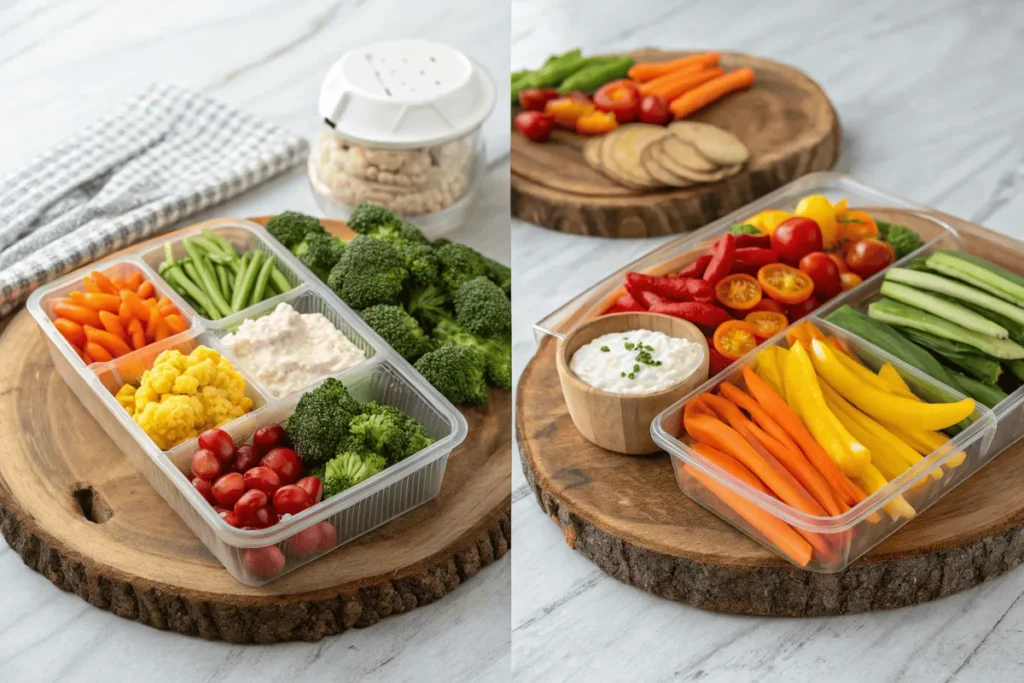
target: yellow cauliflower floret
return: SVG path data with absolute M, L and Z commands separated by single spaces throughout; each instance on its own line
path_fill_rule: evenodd
M 240 373 L 217 352 L 207 347 L 199 346 L 186 356 L 175 350 L 164 351 L 156 359 L 152 368 L 144 372 L 138 389 L 126 384 L 118 391 L 117 399 L 162 450 L 166 450 L 208 429 L 221 426 L 251 411 L 253 401 L 244 395 L 245 383 Z

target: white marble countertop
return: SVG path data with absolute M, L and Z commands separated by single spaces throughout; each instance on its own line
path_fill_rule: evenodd
M 1018 211 L 1024 210 L 1024 72 L 1012 66 L 1024 59 L 1024 4 L 992 3 L 807 0 L 780 3 L 734 0 L 696 3 L 671 0 L 512 0 L 512 69 L 535 67 L 549 55 L 580 45 L 586 52 L 623 50 L 645 46 L 745 51 L 795 65 L 816 79 L 830 95 L 842 120 L 844 150 L 836 168 L 864 182 L 1023 239 L 1024 230 Z M 557 526 L 541 512 L 517 462 L 513 466 L 513 519 L 517 546 L 513 558 L 513 668 L 515 680 L 699 681 L 703 683 L 821 681 L 832 683 L 870 681 L 976 682 L 1022 680 L 1024 672 L 1020 643 L 1024 620 L 1024 570 L 1019 569 L 968 592 L 913 608 L 835 618 L 771 619 L 709 613 L 655 597 L 614 580 L 567 546 Z M 602 277 L 662 243 L 662 239 L 620 241 L 563 235 L 513 220 L 513 257 L 517 286 L 514 309 L 515 368 L 520 371 L 535 350 L 530 324 Z
M 0 178 L 156 80 L 198 90 L 311 138 L 320 125 L 315 108 L 320 81 L 330 64 L 348 48 L 386 38 L 417 37 L 453 44 L 486 66 L 499 84 L 499 105 L 507 93 L 509 7 L 504 2 L 484 12 L 471 0 L 338 2 L 333 0 L 195 0 L 118 2 L 111 0 L 0 2 Z M 421 681 L 429 671 L 453 681 L 501 681 L 508 680 L 511 562 L 505 557 L 435 604 L 312 644 L 296 643 L 269 646 L 235 646 L 158 631 L 92 607 L 73 594 L 64 593 L 31 569 L 0 539 L 0 682 L 17 683 L 52 681 L 259 681 L 272 680 Z M 468 225 L 449 236 L 504 262 L 509 262 L 507 153 L 509 124 L 507 107 L 499 106 L 483 130 L 490 154 L 480 196 Z M 264 214 L 289 209 L 318 213 L 301 168 L 191 219 Z

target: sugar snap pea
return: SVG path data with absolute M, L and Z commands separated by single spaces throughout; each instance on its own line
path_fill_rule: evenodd
M 558 91 L 562 94 L 577 90 L 587 93 L 592 93 L 606 83 L 625 78 L 629 70 L 634 64 L 634 59 L 627 57 L 606 58 L 602 61 L 593 62 L 569 76 L 559 86 Z

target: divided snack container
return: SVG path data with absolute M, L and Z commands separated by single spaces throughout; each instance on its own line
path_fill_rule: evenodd
M 826 539 L 832 551 L 826 555 L 817 552 L 806 569 L 821 572 L 838 572 L 907 523 L 905 518 L 894 521 L 882 508 L 896 496 L 903 495 L 918 514 L 995 457 L 1024 433 L 1024 386 L 990 410 L 978 404 L 971 427 L 947 442 L 948 450 L 940 449 L 842 516 L 814 518 L 758 492 L 726 473 L 710 466 L 686 444 L 676 438 L 682 430 L 680 415 L 685 402 L 727 379 L 742 386 L 741 365 L 755 363 L 756 352 L 769 345 L 785 345 L 785 330 L 667 409 L 651 425 L 653 439 L 669 452 L 680 489 L 694 500 L 781 556 L 789 558 L 772 542 L 701 483 L 700 479 L 714 478 L 713 485 L 722 486 L 760 510 L 792 526 Z M 734 224 L 766 209 L 793 210 L 801 198 L 814 194 L 826 195 L 833 202 L 846 197 L 851 208 L 870 208 L 871 213 L 886 221 L 885 208 L 903 210 L 895 220 L 917 231 L 924 245 L 895 263 L 902 266 L 939 248 L 962 250 L 964 245 L 955 230 L 943 221 L 923 213 L 927 207 L 872 189 L 843 174 L 825 172 L 807 175 L 692 233 L 664 245 L 608 276 L 534 325 L 537 342 L 547 335 L 561 338 L 577 324 L 601 314 L 621 292 L 626 273 L 635 271 L 651 274 L 673 273 L 693 261 Z M 846 303 L 862 311 L 879 296 L 885 269 L 849 291 L 841 293 L 807 318 L 843 341 L 873 370 L 890 361 L 918 395 L 959 399 L 963 396 L 869 343 L 824 321 L 828 314 Z M 965 453 L 965 461 L 953 469 L 944 468 L 943 478 L 920 484 L 934 466 L 942 466 L 957 452 Z
M 232 243 L 239 253 L 262 247 L 294 289 L 214 322 L 199 315 L 167 285 L 155 270 L 169 242 L 176 257 L 184 254 L 182 239 L 200 234 L 199 229 L 174 233 L 156 242 L 147 243 L 126 254 L 94 263 L 34 291 L 26 307 L 40 326 L 56 368 L 93 417 L 234 578 L 247 585 L 261 586 L 434 498 L 439 493 L 449 453 L 465 439 L 468 427 L 464 417 L 334 294 L 260 226 L 246 220 L 222 219 L 204 226 Z M 357 400 L 392 404 L 424 424 L 434 444 L 357 485 L 267 529 L 249 530 L 229 526 L 191 484 L 187 475 L 192 454 L 198 447 L 194 438 L 165 451 L 160 449 L 114 398 L 117 391 L 125 382 L 135 384 L 163 350 L 176 348 L 186 354 L 201 344 L 220 352 L 246 380 L 246 393 L 253 401 L 252 411 L 222 427 L 239 443 L 248 442 L 260 426 L 286 421 L 303 393 L 317 386 L 325 377 L 290 395 L 276 396 L 238 362 L 219 340 L 246 320 L 268 314 L 283 301 L 302 313 L 320 312 L 368 356 L 365 360 L 335 375 Z M 137 271 L 154 284 L 158 295 L 170 296 L 190 325 L 187 330 L 107 362 L 86 364 L 52 324 L 54 300 L 82 287 L 82 277 L 94 270 L 121 277 Z M 269 546 L 282 552 L 286 561 L 282 569 L 271 574 L 261 570 L 259 556 Z M 321 525 L 321 542 L 311 554 L 291 539 L 315 525 Z
M 398 40 L 378 43 L 346 52 L 330 69 L 321 86 L 318 111 L 324 125 L 308 157 L 307 170 L 314 196 L 327 216 L 346 219 L 357 204 L 372 202 L 414 222 L 429 236 L 436 237 L 463 223 L 467 216 L 484 162 L 485 150 L 479 130 L 496 102 L 496 91 L 490 76 L 481 66 L 449 46 L 421 40 Z

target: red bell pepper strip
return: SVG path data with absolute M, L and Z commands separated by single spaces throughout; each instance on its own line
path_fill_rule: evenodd
M 705 270 L 712 259 L 711 254 L 704 254 L 695 261 L 676 273 L 674 277 L 702 278 Z
M 735 250 L 732 272 L 751 273 L 756 273 L 762 266 L 779 262 L 779 258 L 776 252 L 770 248 L 752 247 L 743 247 Z
M 733 263 L 736 247 L 735 235 L 731 233 L 726 233 L 712 246 L 710 252 L 712 259 L 705 270 L 703 278 L 713 286 L 720 280 L 730 273 Z
M 688 302 L 663 302 L 650 305 L 648 310 L 653 313 L 659 313 L 684 319 L 702 327 L 713 328 L 732 319 L 728 312 L 720 307 L 710 303 Z
M 651 291 L 640 291 L 640 300 L 649 312 L 653 306 L 672 303 L 663 297 Z
M 735 236 L 737 249 L 752 247 L 770 248 L 770 236 L 767 234 L 760 234 L 756 235 L 750 234 L 737 234 Z
M 713 376 L 721 372 L 729 366 L 732 362 L 717 350 L 714 347 L 712 339 L 708 338 L 709 360 L 709 374 Z
M 614 303 L 602 315 L 624 312 L 637 312 L 647 310 L 639 303 L 627 292 L 618 297 Z
M 628 273 L 626 277 L 628 291 L 649 291 L 674 301 L 698 301 L 710 304 L 714 299 L 714 288 L 708 283 L 700 279 L 671 276 L 652 276 L 639 273 Z

